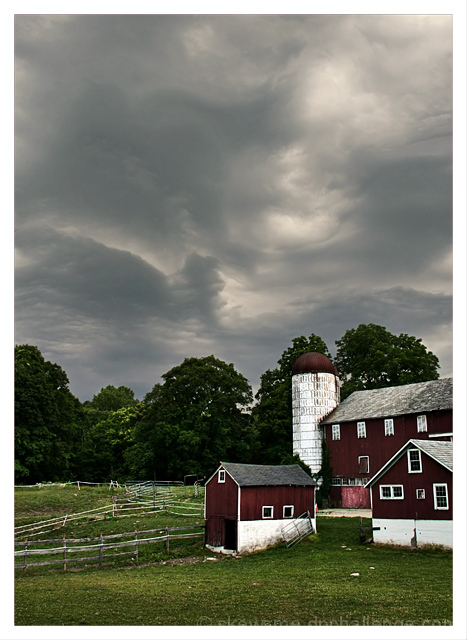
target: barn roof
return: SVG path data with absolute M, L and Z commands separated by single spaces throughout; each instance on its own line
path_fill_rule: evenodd
M 367 419 L 387 417 L 440 410 L 453 409 L 453 381 L 451 377 L 437 380 L 372 390 L 356 391 L 343 401 L 323 420 L 322 424 L 349 422 Z
M 284 485 L 313 486 L 317 484 L 298 464 L 288 465 L 259 465 L 236 463 L 221 462 L 221 465 L 237 483 L 240 486 L 271 486 Z
M 365 487 L 370 487 L 378 480 L 404 455 L 407 450 L 415 447 L 419 449 L 451 472 L 453 469 L 453 445 L 452 441 L 432 441 L 417 439 L 411 439 L 382 467 L 366 484 Z

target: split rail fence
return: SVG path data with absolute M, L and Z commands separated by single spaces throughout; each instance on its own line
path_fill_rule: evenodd
M 83 512 L 65 515 L 50 519 L 15 527 L 15 538 L 20 538 L 36 536 L 63 527 L 69 522 L 90 519 L 97 520 L 109 517 L 129 517 L 137 514 L 144 515 L 153 515 L 159 513 L 199 517 L 204 518 L 204 503 L 187 503 L 176 495 L 171 486 L 162 485 L 155 485 L 155 483 L 145 483 L 127 487 L 124 494 L 112 496 L 112 504 L 107 505 Z
M 65 572 L 69 563 L 89 562 L 97 562 L 101 567 L 105 560 L 112 560 L 117 557 L 132 555 L 138 563 L 138 551 L 140 545 L 152 543 L 164 543 L 168 553 L 170 549 L 170 541 L 191 538 L 202 538 L 204 544 L 205 530 L 204 525 L 196 525 L 192 526 L 175 527 L 137 531 L 130 533 L 115 534 L 90 538 L 68 539 L 42 540 L 15 542 L 15 547 L 24 547 L 14 552 L 15 560 L 15 569 L 19 568 L 24 570 L 28 567 L 61 564 Z M 46 560 L 30 562 L 30 558 L 46 556 Z M 41 545 L 53 545 L 57 546 L 42 548 L 32 548 Z M 162 534 L 157 536 L 143 537 L 149 534 Z M 113 540 L 120 539 L 129 538 L 118 543 Z M 47 556 L 57 556 L 61 558 L 51 559 Z M 123 551 L 114 552 L 116 549 L 127 549 Z M 202 530 L 198 532 L 191 531 L 196 529 Z

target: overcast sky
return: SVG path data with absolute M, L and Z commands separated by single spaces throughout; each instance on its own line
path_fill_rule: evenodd
M 234 365 L 257 390 L 261 373 L 273 366 L 294 337 L 314 333 L 321 336 L 334 356 L 336 340 L 361 323 L 379 323 L 393 333 L 416 335 L 440 358 L 442 376 L 452 375 L 452 18 L 444 15 L 247 15 L 51 16 L 18 15 L 15 19 L 15 343 L 37 345 L 46 359 L 59 364 L 68 374 L 71 391 L 84 402 L 108 384 L 130 386 L 141 399 L 167 371 L 187 357 L 213 355 Z

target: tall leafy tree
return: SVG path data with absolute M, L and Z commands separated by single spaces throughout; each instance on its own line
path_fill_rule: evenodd
M 439 378 L 439 359 L 423 345 L 421 339 L 406 334 L 394 335 L 387 331 L 385 327 L 371 323 L 366 325 L 361 323 L 356 329 L 347 330 L 341 339 L 336 341 L 337 349 L 335 363 L 339 371 L 342 383 L 341 392 L 341 399 L 345 398 L 354 391 L 379 388 L 434 380 Z
M 134 436 L 135 444 L 127 453 L 127 458 L 135 475 L 167 479 L 179 479 L 188 474 L 206 475 L 215 468 L 219 460 L 240 461 L 247 455 L 249 435 L 249 416 L 246 410 L 252 401 L 252 391 L 247 379 L 235 370 L 234 366 L 217 359 L 213 355 L 201 358 L 188 358 L 162 376 L 164 383 L 156 385 L 144 400 L 146 408 L 144 415 L 135 427 Z
M 117 411 L 118 409 L 135 406 L 138 404 L 138 400 L 135 399 L 133 390 L 126 386 L 122 386 L 116 387 L 112 385 L 108 385 L 100 390 L 98 394 L 94 395 L 92 401 L 86 404 L 99 411 Z
M 44 480 L 62 480 L 71 478 L 74 452 L 75 447 L 79 440 L 79 423 L 81 416 L 81 403 L 71 393 L 68 386 L 69 382 L 66 374 L 59 365 L 46 361 L 37 347 L 28 345 L 16 345 L 15 351 L 15 481 L 33 483 Z
M 292 455 L 292 368 L 295 361 L 300 355 L 309 352 L 318 352 L 330 357 L 327 345 L 320 337 L 312 333 L 308 338 L 302 335 L 293 339 L 291 345 L 282 354 L 277 362 L 279 366 L 262 374 L 260 387 L 256 395 L 257 404 L 253 407 L 252 414 L 256 437 L 256 443 L 254 457 L 255 463 L 272 464 L 289 463 Z

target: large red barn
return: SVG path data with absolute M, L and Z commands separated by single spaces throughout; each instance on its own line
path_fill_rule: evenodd
M 217 470 L 206 482 L 205 493 L 206 544 L 219 551 L 227 551 L 248 552 L 264 548 L 281 540 L 284 525 L 306 512 L 310 512 L 313 528 L 316 532 L 315 503 L 315 481 L 298 465 L 258 465 L 221 462 Z

